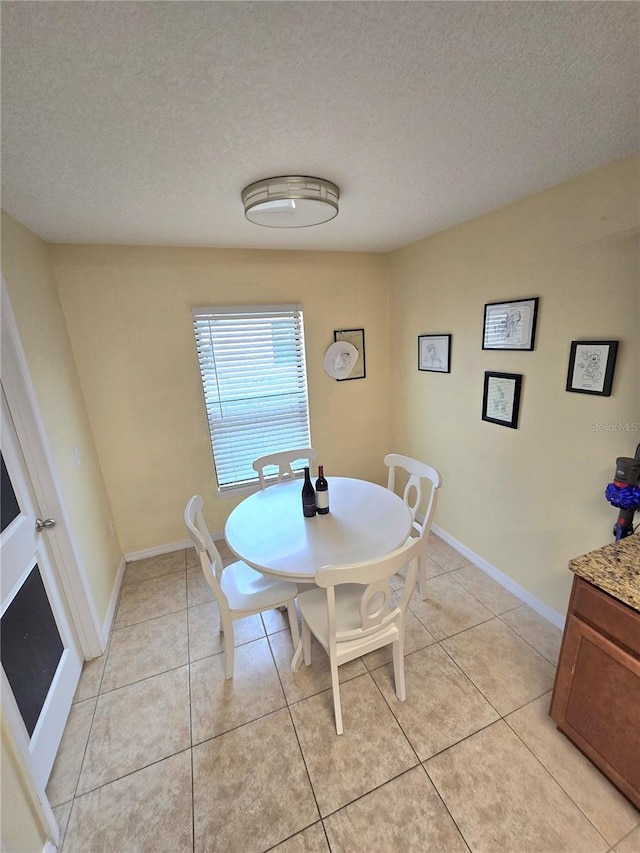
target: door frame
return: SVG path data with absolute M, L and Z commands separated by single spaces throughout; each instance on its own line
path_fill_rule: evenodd
M 58 524 L 47 535 L 48 551 L 64 597 L 81 652 L 85 659 L 97 658 L 104 650 L 103 631 L 87 579 L 85 568 L 76 543 L 37 400 L 4 275 L 0 273 L 1 282 L 0 303 L 0 360 L 2 384 L 38 506 L 47 508 L 45 515 L 55 517 Z M 52 849 L 59 841 L 58 826 L 44 789 L 32 773 L 29 760 L 29 745 L 21 718 L 14 702 L 3 701 L 2 731 L 42 827 L 48 838 L 47 848 Z M 3 677 L 2 694 L 8 689 Z
M 0 335 L 2 383 L 38 505 L 46 508 L 46 515 L 57 519 L 56 527 L 48 532 L 47 540 L 56 572 L 60 581 L 81 650 L 86 660 L 99 656 L 104 650 L 101 625 L 72 529 L 43 422 L 41 417 L 5 279 L 2 274 L 0 311 L 1 319 Z

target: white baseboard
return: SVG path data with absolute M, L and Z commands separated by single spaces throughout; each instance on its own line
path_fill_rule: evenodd
M 123 556 L 127 562 L 132 562 L 144 559 L 193 547 L 193 542 L 190 539 L 179 542 L 170 543 L 137 551 L 127 553 Z M 220 541 L 224 540 L 224 536 L 223 532 L 211 532 L 211 536 L 214 541 Z
M 486 560 L 459 541 L 437 525 L 432 524 L 431 530 L 442 539 L 466 557 L 476 566 L 486 573 L 513 594 L 554 625 L 562 630 L 564 629 L 565 617 L 537 598 L 507 575 L 495 567 Z
M 141 550 L 127 553 L 124 555 L 127 562 L 132 562 L 152 557 L 185 549 L 192 546 L 191 540 L 185 540 L 180 542 L 170 543 Z
M 106 649 L 124 575 L 127 563 L 181 550 L 193 547 L 191 540 L 185 540 L 181 542 L 167 544 L 124 554 L 121 559 L 118 569 L 106 615 L 101 627 L 101 635 L 102 652 Z M 223 533 L 212 535 L 214 540 L 223 538 Z
M 101 627 L 101 637 L 102 653 L 106 649 L 116 609 L 126 566 L 125 556 L 123 555 L 119 564 L 110 599 L 106 614 Z
M 551 623 L 562 630 L 565 622 L 565 616 L 559 613 L 536 597 L 515 581 L 440 527 L 433 523 L 432 531 L 466 557 L 472 563 L 482 570 Z M 125 554 L 124 558 L 127 562 L 131 562 L 192 547 L 191 539 L 180 542 L 171 543 Z M 114 611 L 122 576 L 119 569 L 119 583 L 115 585 L 113 604 Z M 212 533 L 214 541 L 224 540 L 224 534 L 220 532 Z M 110 605 L 108 623 L 110 628 L 110 622 L 113 617 Z M 120 569 L 124 572 L 124 565 Z

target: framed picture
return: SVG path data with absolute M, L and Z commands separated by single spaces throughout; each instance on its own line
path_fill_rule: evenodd
M 418 336 L 418 369 L 422 371 L 441 372 L 450 373 L 451 334 L 438 334 L 436 335 L 424 335 Z
M 484 391 L 483 396 L 482 419 L 489 422 L 505 426 L 517 430 L 521 391 L 522 374 L 515 374 L 486 371 L 484 377 Z
M 532 351 L 534 347 L 537 313 L 539 297 L 528 299 L 485 304 L 483 335 L 482 349 L 523 350 Z
M 611 396 L 612 384 L 618 345 L 618 341 L 572 341 L 571 345 L 566 388 L 567 391 L 605 396 Z
M 334 331 L 334 342 L 345 341 L 352 344 L 358 350 L 358 358 L 349 376 L 344 379 L 340 379 L 337 381 L 347 381 L 366 377 L 365 352 L 364 333 L 364 329 L 349 329 Z

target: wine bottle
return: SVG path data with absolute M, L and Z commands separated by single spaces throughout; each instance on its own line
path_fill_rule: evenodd
M 302 504 L 304 517 L 312 517 L 316 515 L 316 511 L 315 492 L 310 477 L 309 468 L 305 466 L 304 473 L 304 483 L 302 489 Z
M 323 465 L 318 465 L 318 476 L 316 480 L 315 487 L 316 495 L 315 499 L 316 503 L 316 507 L 318 514 L 325 514 L 329 513 L 329 499 L 328 484 L 326 479 L 324 476 Z

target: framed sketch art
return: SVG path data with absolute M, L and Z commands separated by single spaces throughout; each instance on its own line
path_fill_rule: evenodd
M 611 395 L 613 377 L 618 345 L 618 341 L 573 341 L 571 345 L 566 390 L 573 392 L 607 396 Z
M 537 313 L 539 297 L 528 299 L 485 304 L 483 335 L 482 349 L 523 350 L 532 351 L 534 347 Z
M 446 373 L 450 373 L 451 334 L 439 334 L 437 335 L 424 335 L 418 336 L 418 369 L 422 371 L 442 372 Z
M 347 381 L 366 377 L 364 331 L 363 327 L 360 329 L 351 329 L 334 331 L 334 342 L 345 341 L 353 345 L 358 352 L 358 357 L 352 370 L 346 378 L 337 381 Z
M 496 424 L 517 429 L 519 412 L 522 378 L 522 374 L 514 374 L 485 371 L 482 413 L 482 420 Z

